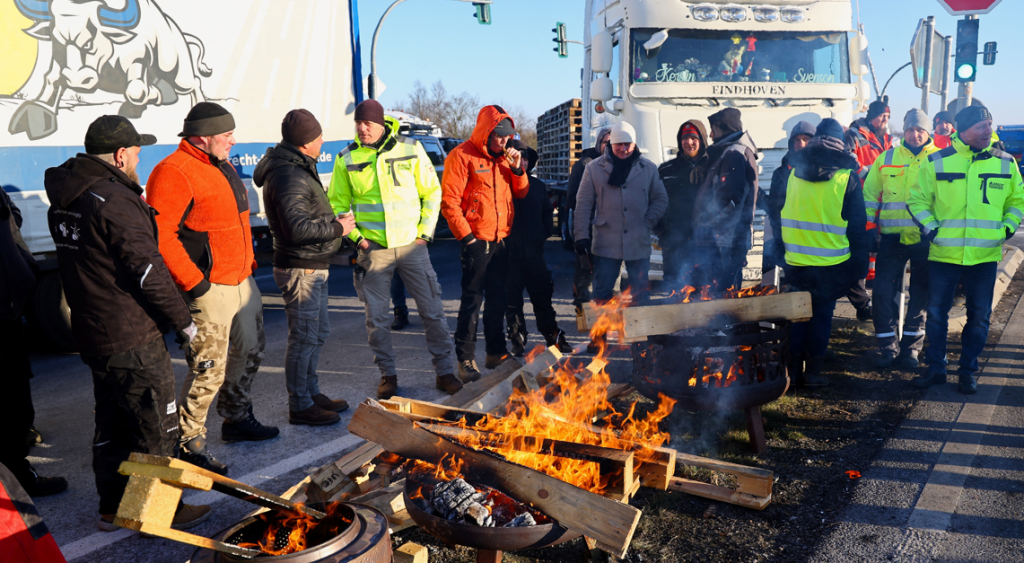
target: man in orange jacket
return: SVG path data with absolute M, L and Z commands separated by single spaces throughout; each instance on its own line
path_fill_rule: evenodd
M 263 357 L 265 341 L 261 295 L 251 274 L 256 267 L 249 220 L 250 207 L 245 186 L 228 160 L 233 141 L 234 119 L 226 109 L 212 102 L 197 103 L 186 116 L 179 148 L 155 167 L 147 184 L 147 202 L 156 209 L 160 251 L 176 284 L 185 294 L 199 333 L 185 351 L 189 369 L 179 401 L 180 453 L 181 459 L 224 475 L 228 468 L 207 450 L 205 422 L 214 396 L 218 396 L 217 412 L 223 416 L 222 439 L 228 441 L 269 439 L 278 435 L 278 428 L 261 425 L 252 414 L 251 385 Z
M 949 147 L 951 144 L 951 137 L 955 131 L 955 117 L 950 111 L 940 111 L 933 117 L 933 127 L 934 131 L 933 138 L 934 143 L 937 148 L 942 149 Z
M 514 213 L 512 199 L 525 197 L 529 189 L 529 180 L 522 167 L 522 154 L 506 145 L 515 133 L 514 123 L 505 110 L 496 104 L 481 108 L 471 138 L 453 149 L 446 158 L 442 186 L 441 212 L 448 222 L 452 233 L 461 242 L 462 294 L 455 335 L 455 343 L 460 377 L 465 383 L 479 379 L 480 373 L 475 360 L 475 346 L 479 311 L 486 295 L 487 303 L 483 318 L 486 344 L 486 368 L 496 368 L 508 355 L 503 327 L 507 298 L 508 253 L 503 240 L 509 235 Z
M 861 167 L 858 172 L 863 182 L 871 167 L 880 154 L 892 148 L 892 137 L 887 132 L 887 126 L 891 113 L 888 104 L 888 95 L 869 104 L 867 116 L 856 120 L 851 124 L 849 129 L 855 143 L 854 152 Z

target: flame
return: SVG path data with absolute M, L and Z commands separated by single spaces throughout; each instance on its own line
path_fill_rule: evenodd
M 441 481 L 447 481 L 459 478 L 463 476 L 462 468 L 464 464 L 463 460 L 455 458 L 454 455 L 445 454 L 435 468 L 433 472 L 434 478 Z
M 699 381 L 704 388 L 712 385 L 718 388 L 730 386 L 741 377 L 746 376 L 742 363 L 743 357 L 737 354 L 732 364 L 726 370 L 725 365 L 725 359 L 719 356 L 706 356 L 700 374 L 697 373 L 699 368 L 695 368 L 688 382 L 689 387 L 696 387 Z M 743 352 L 751 350 L 752 346 L 736 346 L 735 352 Z M 757 372 L 759 379 L 763 379 L 763 370 L 759 368 Z M 756 368 L 756 355 L 752 359 Z
M 264 512 L 257 517 L 268 524 L 259 541 L 255 543 L 249 542 L 238 543 L 238 547 L 261 550 L 265 554 L 273 556 L 286 555 L 302 551 L 310 547 L 307 542 L 310 531 L 325 525 L 327 529 L 317 531 L 332 537 L 341 532 L 352 521 L 338 512 L 341 502 L 334 502 L 329 505 L 325 511 L 327 515 L 324 519 L 319 521 L 303 513 L 294 513 L 282 511 Z M 278 550 L 278 536 L 281 529 L 288 530 L 286 544 Z

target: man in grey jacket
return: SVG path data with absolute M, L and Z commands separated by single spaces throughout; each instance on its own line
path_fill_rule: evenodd
M 594 210 L 592 224 L 593 242 L 589 241 L 588 224 L 582 220 L 575 223 L 573 231 L 577 252 L 582 255 L 591 252 L 595 272 L 593 297 L 595 301 L 602 302 L 612 299 L 614 285 L 624 261 L 629 279 L 629 289 L 633 304 L 644 302 L 648 296 L 648 274 L 651 251 L 651 231 L 668 207 L 668 197 L 655 164 L 641 155 L 635 144 L 635 130 L 629 123 L 621 122 L 612 127 L 610 138 L 611 146 L 604 154 L 586 166 L 576 202 L 576 216 L 580 218 L 589 217 Z

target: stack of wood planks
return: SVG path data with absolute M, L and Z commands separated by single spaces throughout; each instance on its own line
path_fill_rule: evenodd
M 571 168 L 580 157 L 582 150 L 582 118 L 581 99 L 575 98 L 550 109 L 537 119 L 537 149 L 540 157 L 535 172 L 540 179 L 551 182 L 568 181 Z

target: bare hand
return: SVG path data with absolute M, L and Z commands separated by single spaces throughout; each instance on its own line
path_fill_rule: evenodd
M 511 166 L 514 168 L 521 168 L 522 154 L 518 150 L 508 147 L 506 150 L 506 157 L 509 161 Z
M 428 241 L 425 240 L 420 238 L 415 239 L 415 244 L 419 246 L 424 246 L 428 244 Z
M 347 236 L 355 227 L 354 215 L 350 214 L 344 214 L 336 217 L 335 221 L 339 222 L 343 227 L 343 236 Z
M 364 250 L 368 249 L 369 248 L 369 244 L 368 240 L 364 238 L 364 239 L 359 242 L 358 244 L 358 248 Z

